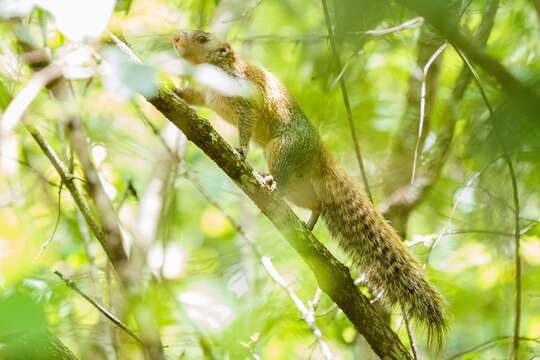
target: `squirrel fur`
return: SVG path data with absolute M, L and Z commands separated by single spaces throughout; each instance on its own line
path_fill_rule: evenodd
M 447 331 L 447 313 L 445 301 L 437 290 L 427 280 L 417 261 L 403 243 L 398 235 L 371 203 L 356 184 L 336 163 L 321 142 L 317 131 L 281 82 L 270 72 L 245 61 L 232 50 L 229 44 L 204 31 L 195 30 L 179 32 L 173 39 L 174 46 L 181 57 L 193 64 L 210 64 L 216 66 L 233 78 L 247 81 L 254 87 L 257 94 L 252 98 L 224 95 L 208 88 L 179 90 L 178 94 L 190 104 L 209 107 L 238 128 L 241 155 L 245 158 L 251 138 L 263 148 L 270 172 L 277 185 L 277 191 L 296 205 L 311 210 L 312 214 L 307 227 L 312 230 L 320 214 L 330 231 L 353 262 L 364 275 L 368 288 L 388 307 L 399 304 L 407 316 L 420 322 L 427 330 L 428 346 L 441 350 Z

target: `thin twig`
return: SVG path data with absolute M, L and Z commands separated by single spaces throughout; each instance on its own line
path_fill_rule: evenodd
M 184 175 L 188 180 L 190 180 L 197 189 L 207 200 L 211 204 L 221 211 L 236 231 L 246 242 L 251 248 L 257 259 L 265 268 L 270 277 L 283 288 L 284 288 L 301 313 L 304 320 L 310 329 L 320 346 L 325 359 L 332 359 L 332 355 L 327 344 L 323 340 L 321 332 L 315 324 L 315 311 L 320 301 L 322 292 L 318 287 L 313 299 L 314 300 L 308 301 L 309 310 L 290 288 L 286 286 L 284 281 L 279 275 L 273 266 L 270 260 L 267 256 L 263 256 L 256 244 L 246 233 L 242 226 L 237 223 L 232 216 L 225 211 L 222 206 L 213 199 L 211 195 L 207 193 L 198 180 L 189 172 L 185 172 Z
M 63 274 L 58 271 L 53 272 L 70 288 L 75 291 L 85 299 L 113 323 L 122 330 L 144 347 L 144 344 L 140 337 L 137 335 L 124 324 L 114 315 L 106 309 L 106 308 L 95 301 L 78 287 L 76 283 L 70 279 L 65 277 Z
M 519 346 L 521 315 L 522 283 L 522 264 L 520 250 L 520 206 L 517 179 L 511 157 L 498 127 L 493 108 L 480 81 L 479 77 L 474 68 L 465 55 L 461 50 L 455 47 L 456 51 L 472 73 L 474 79 L 476 84 L 479 89 L 482 98 L 489 112 L 496 139 L 502 150 L 503 158 L 507 165 L 511 181 L 514 206 L 514 245 L 515 267 L 515 279 L 516 285 L 515 306 L 514 335 L 512 345 L 512 355 L 513 359 L 519 359 Z
M 417 141 L 415 147 L 410 184 L 414 183 L 416 173 L 417 161 L 422 140 L 422 135 L 425 117 L 426 95 L 426 86 L 428 73 L 431 66 L 435 61 L 442 53 L 449 44 L 445 43 L 439 47 L 428 60 L 423 69 L 423 75 L 421 87 L 420 113 L 420 117 Z
M 291 288 L 287 285 L 286 281 L 282 278 L 273 265 L 269 257 L 265 256 L 262 259 L 262 263 L 269 275 L 289 296 L 302 315 L 303 320 L 304 320 L 317 340 L 325 359 L 329 360 L 333 358 L 328 346 L 322 337 L 322 333 L 315 323 L 314 313 L 308 310 L 308 309 L 302 301 Z
M 469 348 L 463 351 L 453 354 L 445 360 L 452 360 L 460 358 L 472 352 L 484 351 L 496 345 L 500 342 L 508 341 L 513 339 L 513 336 L 500 336 L 487 341 Z M 520 337 L 518 341 L 522 341 L 535 342 L 540 343 L 540 337 L 533 338 L 527 337 Z
M 315 314 L 316 317 L 323 317 L 327 315 L 333 311 L 333 310 L 338 309 L 339 309 L 335 303 L 334 303 L 325 310 L 319 313 Z
M 329 34 L 322 34 L 313 33 L 300 36 L 293 36 L 270 34 L 264 34 L 238 38 L 235 40 L 246 43 L 252 43 L 257 41 L 266 42 L 279 42 L 308 43 L 321 41 L 329 38 Z M 363 36 L 369 36 L 374 37 L 383 36 L 400 32 L 409 29 L 411 29 L 423 24 L 424 20 L 422 17 L 416 17 L 401 24 L 392 27 L 369 30 L 365 31 L 349 32 L 344 34 L 345 37 L 357 38 Z M 354 53 L 351 57 L 355 57 Z
M 354 147 L 363 182 L 365 190 L 371 202 L 373 203 L 373 199 L 365 170 L 361 151 L 355 127 L 346 84 L 342 76 L 339 81 L 343 99 L 347 114 L 347 118 L 349 125 L 354 145 Z M 322 0 L 326 25 L 333 55 L 336 71 L 339 72 L 341 68 L 341 63 L 333 30 L 330 16 L 326 0 Z
M 1 127 L 0 134 L 7 134 L 12 131 L 24 114 L 27 109 L 42 89 L 55 79 L 62 75 L 62 68 L 59 64 L 51 63 L 33 76 L 19 93 L 15 96 L 6 109 L 0 125 Z
M 451 225 L 455 211 L 456 211 L 458 206 L 461 202 L 465 193 L 472 185 L 475 180 L 479 177 L 482 172 L 477 172 L 472 176 L 461 191 L 457 199 L 454 203 L 451 210 L 447 220 L 443 228 L 431 245 L 430 245 L 424 266 L 427 267 L 430 259 L 431 254 L 433 250 L 446 234 Z
M 414 28 L 424 23 L 424 18 L 419 16 L 393 27 L 378 29 L 370 30 L 360 33 L 364 35 L 377 36 L 381 36 L 394 33 L 400 32 L 404 30 Z
M 444 234 L 445 237 L 450 236 L 460 235 L 467 234 L 485 234 L 501 236 L 510 237 L 514 237 L 514 233 L 493 230 L 473 229 L 457 229 L 459 230 L 447 231 Z M 411 248 L 417 245 L 422 243 L 427 246 L 437 239 L 438 235 L 434 234 L 429 234 L 425 235 L 415 235 L 412 240 L 406 242 L 407 247 Z M 530 229 L 526 227 L 520 230 L 522 235 Z
M 53 228 L 53 230 L 50 236 L 42 244 L 39 252 L 32 262 L 34 263 L 41 257 L 45 250 L 52 241 L 53 240 L 59 226 L 61 218 L 61 198 L 63 186 L 63 183 L 61 183 L 58 189 L 58 209 L 55 224 Z
M 30 163 L 20 159 L 15 159 L 8 156 L 3 155 L 5 154 L 0 154 L 0 157 L 6 160 L 15 162 L 27 168 L 39 179 L 43 182 L 57 189 L 60 185 L 53 181 L 47 178 L 48 177 L 39 170 L 32 166 Z
M 78 188 L 73 182 L 74 178 L 68 171 L 66 166 L 59 158 L 55 152 L 35 126 L 28 122 L 23 121 L 23 125 L 34 139 L 42 151 L 50 161 L 60 177 L 62 182 L 66 187 L 70 193 L 94 235 L 101 242 L 106 241 L 104 234 L 97 222 L 94 218 L 89 205 L 85 198 L 81 194 Z
M 461 230 L 448 231 L 445 236 L 452 235 L 470 234 L 472 233 L 483 234 L 487 234 L 503 236 L 514 236 L 514 234 L 512 233 L 500 231 L 491 230 L 475 229 L 459 229 Z
M 403 319 L 405 323 L 408 337 L 410 342 L 410 345 L 414 360 L 418 360 L 419 359 L 418 354 L 418 352 L 415 340 L 414 341 L 414 336 L 412 328 L 407 314 L 403 312 Z
M 316 310 L 320 302 L 322 294 L 322 290 L 319 288 L 317 288 L 317 289 L 312 300 L 308 301 L 308 303 L 313 312 Z

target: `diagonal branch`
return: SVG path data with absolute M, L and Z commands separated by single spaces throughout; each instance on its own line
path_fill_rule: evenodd
M 44 138 L 40 132 L 30 123 L 23 120 L 23 124 L 27 130 L 34 139 L 42 151 L 47 157 L 53 166 L 73 198 L 77 206 L 95 237 L 96 237 L 105 250 L 111 262 L 114 262 L 115 259 L 119 261 L 124 261 L 128 257 L 124 254 L 119 252 L 108 245 L 104 234 L 100 226 L 94 218 L 90 206 L 73 181 L 75 178 L 69 173 L 67 168 L 63 162 L 61 161 L 56 153 Z M 117 257 L 112 254 L 118 254 Z
M 211 160 L 217 164 L 254 203 L 298 253 L 313 272 L 321 288 L 344 312 L 356 328 L 366 339 L 377 354 L 384 359 L 410 359 L 408 352 L 397 336 L 382 320 L 365 297 L 354 284 L 348 269 L 333 256 L 314 236 L 281 198 L 268 191 L 261 176 L 245 162 L 240 160 L 233 148 L 220 136 L 207 120 L 202 118 L 170 89 L 161 86 L 156 97 L 147 99 L 150 103 L 183 132 L 189 140 L 199 147 Z M 111 34 L 110 38 L 118 47 L 131 57 L 133 61 L 140 62 L 131 49 Z

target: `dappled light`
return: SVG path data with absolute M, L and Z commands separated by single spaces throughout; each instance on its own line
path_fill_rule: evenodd
M 158 359 L 537 359 L 540 355 L 540 49 L 540 3 L 535 0 L 344 0 L 340 1 L 196 0 L 0 0 L 0 359 Z

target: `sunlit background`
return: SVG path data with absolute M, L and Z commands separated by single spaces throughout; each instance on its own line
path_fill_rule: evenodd
M 224 173 L 141 96 L 156 94 L 156 80 L 181 87 L 192 81 L 240 92 L 247 90 L 213 69 L 192 67 L 177 57 L 170 41 L 177 30 L 203 28 L 225 38 L 244 59 L 265 67 L 282 80 L 319 131 L 330 152 L 356 181 L 362 183 L 327 35 L 322 5 L 319 1 L 163 0 L 0 0 L 0 122 L 0 338 L 18 328 L 45 328 L 81 359 L 142 359 L 138 344 L 53 273 L 57 271 L 75 282 L 80 290 L 112 312 L 137 334 L 140 330 L 133 313 L 144 306 L 157 324 L 168 359 L 328 359 L 370 359 L 369 348 L 343 313 L 319 289 L 312 273 L 268 220 Z M 410 216 L 391 218 L 450 305 L 451 326 L 443 359 L 466 350 L 463 359 L 504 359 L 508 354 L 515 313 L 514 207 L 511 181 L 489 114 L 476 85 L 471 82 L 460 100 L 452 97 L 463 63 L 453 47 L 447 46 L 430 69 L 435 76 L 427 85 L 428 109 L 416 166 L 417 182 L 427 178 L 433 182 L 423 199 L 411 209 Z M 339 46 L 344 79 L 375 205 L 384 206 L 393 192 L 409 183 L 420 118 L 420 97 L 407 97 L 409 86 L 420 86 L 424 75 L 419 53 L 445 43 L 417 15 L 391 1 L 329 1 Z M 521 317 L 522 359 L 540 357 L 540 197 L 540 157 L 538 117 L 525 116 L 511 106 L 512 100 L 486 72 L 479 71 L 480 79 L 499 116 L 504 142 L 514 161 L 520 204 L 521 255 L 523 260 Z M 73 181 L 90 200 L 78 160 L 74 160 L 65 125 L 75 115 L 81 120 L 98 174 L 117 215 L 126 252 L 141 244 L 145 261 L 136 280 L 144 294 L 138 303 L 122 302 L 117 280 L 104 252 L 47 157 L 22 125 L 23 120 L 34 125 L 76 177 Z M 540 72 L 539 19 L 532 0 L 513 0 L 499 3 L 486 50 L 530 86 L 537 89 Z M 473 38 L 491 0 L 454 1 L 464 33 Z M 233 146 L 237 143 L 237 132 L 211 111 L 198 109 Z M 58 64 L 60 73 L 39 73 L 30 65 L 40 48 Z M 320 221 L 313 233 L 345 264 L 350 263 Z M 106 39 L 109 30 L 124 40 L 145 63 L 137 64 Z M 68 79 L 69 98 L 59 101 L 45 85 L 61 75 Z M 317 339 L 289 294 L 293 293 L 312 314 L 323 337 Z M 438 172 L 429 163 L 445 136 L 454 136 Z M 408 347 L 409 341 L 398 308 L 393 309 L 392 327 Z M 262 151 L 253 146 L 247 160 L 256 170 L 267 171 Z M 436 358 L 425 349 L 425 332 L 414 330 L 421 358 Z M 366 30 L 393 28 L 411 20 L 413 24 L 387 34 L 365 35 Z M 448 128 L 448 103 L 456 113 L 455 127 Z M 500 341 L 468 351 L 476 345 L 501 337 Z M 304 209 L 294 209 L 305 220 L 309 215 Z M 362 274 L 351 268 L 354 279 Z

